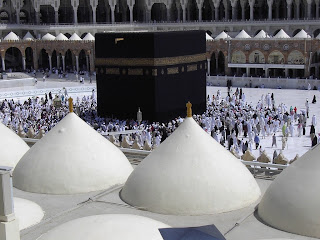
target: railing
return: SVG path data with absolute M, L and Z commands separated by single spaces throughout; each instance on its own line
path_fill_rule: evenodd
M 232 86 L 237 87 L 250 87 L 254 88 L 256 87 L 275 88 L 298 89 L 308 89 L 308 85 L 310 84 L 311 89 L 315 88 L 320 89 L 320 80 L 316 79 L 282 78 L 273 78 L 251 77 L 242 77 L 222 76 L 207 76 L 207 85 L 216 86 L 222 86 L 227 87 L 227 80 L 232 80 Z

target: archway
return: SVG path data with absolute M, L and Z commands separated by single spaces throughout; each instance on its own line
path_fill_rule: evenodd
M 44 49 L 43 48 L 40 52 L 39 56 L 38 63 L 39 68 L 44 70 L 49 69 L 50 65 L 49 67 L 49 57 L 47 51 Z
M 52 68 L 57 68 L 58 67 L 57 62 L 57 53 L 55 49 L 52 53 L 51 62 L 52 60 Z
M 218 55 L 218 66 L 217 73 L 223 75 L 225 75 L 225 58 L 224 54 L 220 51 Z
M 254 19 L 257 20 L 268 19 L 268 7 L 267 0 L 262 0 L 260 1 L 254 5 Z
M 167 19 L 167 9 L 165 4 L 163 3 L 155 3 L 152 5 L 151 12 L 151 20 L 154 21 L 166 21 Z
M 20 23 L 28 23 L 29 21 L 28 17 L 28 13 L 23 10 L 21 10 L 19 14 Z
M 115 7 L 115 21 L 118 22 L 123 22 L 127 21 L 127 18 L 129 14 L 129 10 L 126 2 L 122 1 L 121 1 L 117 2 L 117 3 Z
M 187 19 L 190 21 L 194 21 L 198 20 L 198 8 L 197 4 L 195 0 L 188 0 L 187 9 Z
M 107 0 L 98 0 L 98 3 L 96 11 L 96 22 L 110 22 L 110 16 L 111 10 L 109 6 L 109 4 Z
M 60 1 L 59 11 L 59 23 L 73 23 L 74 21 L 74 13 L 73 8 L 71 4 L 71 0 L 63 0 L 65 1 Z
M 92 8 L 89 0 L 80 0 L 79 3 L 79 5 L 77 11 L 78 22 L 81 23 L 87 23 L 92 22 Z
M 145 4 L 143 0 L 136 0 L 135 3 L 134 7 L 133 8 L 133 17 L 134 21 L 141 22 L 145 21 L 144 20 L 144 17 L 145 13 L 144 4 Z
M 216 75 L 217 73 L 217 71 L 216 66 L 217 68 L 216 60 L 216 56 L 214 52 L 213 52 L 211 56 L 210 67 L 210 75 Z
M 50 5 L 41 5 L 40 8 L 40 23 L 55 23 L 55 13 L 54 8 Z
M 66 71 L 69 72 L 73 72 L 74 68 L 73 59 L 73 55 L 70 49 L 68 49 L 65 54 L 65 63 Z
M 232 53 L 231 62 L 232 63 L 238 63 L 242 64 L 246 63 L 246 58 L 245 54 L 241 51 L 236 51 Z
M 6 69 L 12 69 L 12 71 L 22 71 L 23 68 L 22 57 L 21 51 L 17 48 L 15 47 L 11 47 L 9 48 L 8 48 L 5 54 L 5 63 Z
M 218 15 L 218 20 L 223 20 L 225 17 L 225 8 L 223 3 L 221 2 L 220 2 L 218 11 L 219 17 Z
M 213 19 L 212 13 L 212 9 L 213 9 L 211 5 L 212 5 L 212 1 L 206 0 L 204 0 L 202 7 L 202 20 L 206 21 L 210 20 L 209 21 Z
M 9 16 L 9 15 L 6 11 L 2 11 L 1 13 L 0 11 L 0 22 L 3 23 L 9 23 L 9 19 L 10 21 Z
M 79 54 L 79 67 L 80 71 L 88 71 L 88 68 L 86 60 L 86 54 L 84 50 L 82 49 Z
M 25 50 L 26 62 L 26 69 L 34 70 L 32 69 L 34 69 L 33 58 L 33 51 L 31 47 L 27 47 Z

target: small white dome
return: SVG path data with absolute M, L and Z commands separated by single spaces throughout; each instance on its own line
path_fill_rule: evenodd
M 48 33 L 46 34 L 42 37 L 42 40 L 52 41 L 55 40 L 55 36 L 51 35 L 53 34 Z
M 227 33 L 223 31 L 224 32 L 222 32 L 217 36 L 216 36 L 214 40 L 227 39 L 231 39 L 231 38 Z
M 181 125 L 162 143 L 154 150 L 137 166 L 129 177 L 121 192 L 122 199 L 129 204 L 150 211 L 165 214 L 170 214 L 197 215 L 221 213 L 243 208 L 255 202 L 260 197 L 260 190 L 255 180 L 252 175 L 245 166 L 228 151 L 224 148 L 200 127 L 191 117 L 187 117 Z
M 19 229 L 20 231 L 36 224 L 40 223 L 40 222 L 44 216 L 44 213 L 41 207 L 37 204 L 31 201 L 24 199 L 18 198 L 14 198 L 14 212 L 16 216 L 19 221 Z
M 252 37 L 246 32 L 247 31 L 242 30 L 239 32 L 235 38 L 236 39 L 247 39 Z
M 11 31 L 4 39 L 4 41 L 18 41 L 19 39 L 19 38 L 15 33 Z
M 213 39 L 207 32 L 206 35 L 206 41 L 213 41 Z
M 320 153 L 320 145 L 317 145 L 307 152 L 296 161 L 294 162 L 280 174 L 276 178 L 268 188 L 261 201 L 258 208 L 258 213 L 262 220 L 268 224 L 276 228 L 284 231 L 306 236 L 311 237 L 320 238 L 320 213 L 319 209 L 320 197 L 320 163 L 319 159 Z
M 316 37 L 316 39 L 320 39 L 320 32 Z
M 290 38 L 290 36 L 282 29 L 274 36 L 272 37 L 274 38 Z
M 68 39 L 71 40 L 83 40 L 75 33 Z
M 56 36 L 55 40 L 62 41 L 68 40 L 68 39 L 64 34 L 60 33 Z
M 83 40 L 88 41 L 94 41 L 95 40 L 94 36 L 90 33 L 86 33 L 88 34 L 83 38 Z
M 148 218 L 136 215 L 122 214 L 110 214 L 106 215 L 97 215 L 76 219 L 63 224 L 49 231 L 38 238 L 37 240 L 88 240 L 139 240 L 163 240 L 159 230 L 163 228 L 170 228 L 170 226 L 158 221 Z
M 74 113 L 69 113 L 52 129 L 42 138 L 25 154 L 16 167 L 13 173 L 13 183 L 16 188 L 29 192 L 55 194 L 71 194 L 102 190 L 125 182 L 133 169 L 125 155 L 116 147 L 87 124 Z
M 23 40 L 29 41 L 33 41 L 34 39 L 34 38 L 30 32 L 28 31 L 24 37 L 23 36 Z
M 259 39 L 270 38 L 270 37 L 264 30 L 262 30 L 260 31 L 259 32 L 255 37 L 254 35 L 254 38 Z
M 0 144 L 1 148 L 0 155 L 0 166 L 4 166 L 15 167 L 25 153 L 30 149 L 28 145 L 16 134 L 10 129 L 4 125 L 0 122 Z
M 305 32 L 303 29 L 297 33 L 293 38 L 303 39 L 307 38 L 311 38 L 311 36 Z

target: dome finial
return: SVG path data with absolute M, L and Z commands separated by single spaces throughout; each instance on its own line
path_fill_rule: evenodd
M 191 109 L 192 105 L 189 100 L 187 104 L 186 103 L 187 111 L 187 117 L 192 117 L 192 107 Z
M 70 113 L 73 112 L 73 100 L 71 97 L 68 99 L 69 105 L 69 111 Z

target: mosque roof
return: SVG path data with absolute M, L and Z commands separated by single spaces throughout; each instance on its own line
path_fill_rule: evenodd
M 136 215 L 124 214 L 107 214 L 103 215 L 97 215 L 76 219 L 63 224 L 42 235 L 38 240 L 79 240 L 77 239 L 86 240 L 106 240 L 104 239 L 113 240 L 163 240 L 163 239 L 158 229 L 165 228 L 170 228 L 170 226 L 155 220 L 149 218 Z
M 132 171 L 132 167 L 123 153 L 116 147 L 92 128 L 75 114 L 73 112 L 65 116 L 61 121 L 33 146 L 27 154 L 25 154 L 16 167 L 13 174 L 13 183 L 16 188 L 29 192 L 55 194 L 71 194 L 88 192 L 106 189 L 115 185 L 123 184 Z
M 297 33 L 293 38 L 305 39 L 306 38 L 311 38 L 311 36 L 305 32 L 303 29 Z
M 55 40 L 55 36 L 51 35 L 53 34 L 48 33 L 46 34 L 42 37 L 42 40 L 46 40 L 50 41 Z
M 251 37 L 245 30 L 241 30 L 237 36 L 236 35 L 235 39 L 244 39 L 251 38 Z
M 206 35 L 206 41 L 213 41 L 213 39 L 207 32 Z
M 31 201 L 25 199 L 19 198 L 14 198 L 14 210 L 15 214 L 19 221 L 19 229 L 20 231 L 34 225 L 39 223 L 42 219 L 44 217 L 44 213 L 41 207 L 37 204 Z
M 56 37 L 55 40 L 57 40 L 62 41 L 60 40 L 64 41 L 69 39 L 62 33 L 59 33 Z
M 290 36 L 282 29 L 274 36 L 272 37 L 274 38 L 290 38 Z
M 83 38 L 83 40 L 90 41 L 94 41 L 95 40 L 94 36 L 90 33 L 86 33 L 88 34 Z
M 192 117 L 187 117 L 181 125 L 162 143 L 145 158 L 134 170 L 125 184 L 121 192 L 121 196 L 124 201 L 129 204 L 153 212 L 168 214 L 180 214 L 195 215 L 221 213 L 238 209 L 245 207 L 256 201 L 260 195 L 260 190 L 254 178 L 245 166 L 228 151 L 224 148 L 208 134 L 194 121 Z
M 0 155 L 0 166 L 4 166 L 15 167 L 16 165 L 25 153 L 30 149 L 28 145 L 16 134 L 11 130 L 0 122 L 0 144 L 1 148 Z
M 260 30 L 262 31 L 258 31 L 260 32 L 254 36 L 254 38 L 261 39 L 266 38 L 270 38 L 270 37 L 264 30 Z
M 19 39 L 19 38 L 15 33 L 11 31 L 4 39 L 4 41 L 18 41 Z
M 28 31 L 24 37 L 23 36 L 23 40 L 32 41 L 34 40 L 34 38 L 30 32 Z
M 69 39 L 70 40 L 83 40 L 77 35 L 79 34 L 74 33 L 73 34 Z
M 320 163 L 319 159 L 320 151 L 320 145 L 317 145 L 307 152 L 296 161 L 294 162 L 280 174 L 276 178 L 269 187 L 263 197 L 259 205 L 258 213 L 262 220 L 268 224 L 278 229 L 293 233 L 310 237 L 320 238 L 320 213 L 319 209 L 320 195 L 319 188 L 320 190 L 320 183 L 319 179 L 320 173 Z
M 225 39 L 231 39 L 231 38 L 226 32 L 222 31 L 218 36 L 216 36 L 214 40 Z

